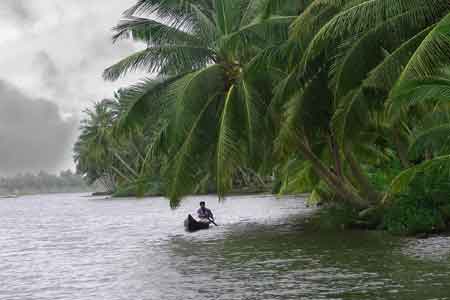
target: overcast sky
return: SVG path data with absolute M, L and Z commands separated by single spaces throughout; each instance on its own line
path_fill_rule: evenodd
M 122 12 L 132 5 L 137 0 L 0 0 L 0 175 L 10 175 L 20 172 L 43 170 L 53 172 L 68 168 L 73 168 L 72 155 L 72 147 L 77 134 L 78 121 L 82 110 L 95 101 L 111 96 L 114 90 L 137 80 L 142 74 L 137 74 L 117 82 L 104 82 L 101 76 L 103 69 L 136 50 L 138 46 L 126 41 L 120 42 L 113 45 L 111 41 L 111 29 L 119 20 Z

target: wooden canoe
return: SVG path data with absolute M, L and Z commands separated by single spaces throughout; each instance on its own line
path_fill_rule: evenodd
M 207 229 L 210 227 L 210 223 L 208 222 L 200 222 L 196 220 L 189 214 L 185 221 L 184 222 L 185 229 L 190 232 L 199 230 L 203 229 Z

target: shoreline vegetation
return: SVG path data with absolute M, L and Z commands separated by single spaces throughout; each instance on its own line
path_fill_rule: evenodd
M 87 185 L 82 176 L 75 174 L 70 170 L 67 171 L 63 171 L 56 175 L 41 171 L 35 174 L 30 173 L 18 174 L 14 176 L 6 177 L 0 177 L 0 196 L 18 196 L 39 194 L 60 193 L 65 193 L 88 192 L 92 191 L 94 187 Z
M 165 195 L 175 209 L 184 196 L 213 192 L 222 197 L 242 187 L 270 186 L 271 193 L 282 195 L 310 193 L 310 203 L 322 203 L 320 222 L 354 227 L 386 230 L 394 234 L 409 235 L 447 231 L 450 227 L 450 48 L 450 3 L 446 0 L 366 0 L 361 1 L 223 0 L 141 0 L 124 12 L 113 32 L 113 42 L 126 39 L 145 44 L 146 48 L 128 56 L 106 69 L 103 75 L 106 80 L 115 80 L 133 71 L 146 71 L 150 76 L 133 85 L 116 91 L 113 98 L 99 101 L 86 111 L 81 126 L 81 134 L 74 148 L 77 171 L 90 182 L 101 182 L 110 193 L 141 196 L 151 193 Z

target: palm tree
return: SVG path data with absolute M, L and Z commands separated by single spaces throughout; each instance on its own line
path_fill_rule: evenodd
M 146 44 L 146 48 L 122 60 L 103 72 L 106 79 L 114 80 L 130 71 L 140 69 L 152 73 L 152 77 L 124 91 L 122 98 L 127 107 L 119 114 L 120 122 L 124 127 L 137 120 L 151 125 L 148 137 L 148 153 L 152 160 L 163 160 L 162 171 L 168 183 L 166 192 L 170 197 L 172 206 L 176 206 L 183 195 L 193 192 L 212 181 L 216 182 L 219 195 L 224 195 L 232 186 L 233 177 L 239 169 L 253 170 L 261 174 L 277 174 L 282 180 L 282 190 L 289 191 L 295 185 L 314 190 L 315 194 L 330 195 L 361 210 L 379 205 L 387 189 L 374 186 L 368 170 L 370 166 L 390 164 L 399 160 L 405 169 L 414 164 L 409 153 L 412 144 L 418 144 L 416 137 L 424 118 L 432 113 L 435 105 L 416 100 L 409 94 L 405 97 L 397 97 L 415 80 L 425 80 L 450 63 L 447 53 L 450 48 L 450 3 L 446 0 L 316 0 L 306 1 L 254 0 L 140 0 L 125 13 L 123 21 L 116 27 L 114 39 L 129 38 Z
M 95 181 L 99 180 L 109 192 L 114 192 L 116 188 L 116 177 L 111 169 L 113 157 L 111 152 L 112 140 L 112 133 L 114 121 L 114 114 L 111 108 L 113 101 L 106 99 L 94 104 L 94 108 L 85 110 L 86 117 L 81 122 L 81 133 L 74 147 L 74 158 L 77 168 L 77 172 L 84 175 L 90 184 L 94 183 Z
M 124 100 L 122 89 L 115 93 L 114 99 L 105 99 L 94 104 L 94 108 L 85 110 L 85 117 L 82 121 L 81 134 L 74 147 L 75 160 L 78 172 L 85 175 L 87 180 L 92 183 L 98 180 L 112 193 L 118 191 L 122 192 L 127 191 L 141 196 L 149 192 L 149 185 L 156 185 L 154 177 L 159 174 L 159 165 L 149 159 L 151 153 L 148 146 L 152 142 L 148 140 L 150 135 L 145 131 L 151 131 L 152 128 L 136 125 L 124 127 L 120 125 L 122 115 L 128 110 L 129 103 Z
M 115 29 L 114 39 L 129 38 L 145 43 L 147 48 L 129 56 L 104 71 L 105 79 L 115 80 L 130 71 L 141 69 L 157 75 L 126 90 L 124 97 L 129 104 L 129 109 L 121 116 L 125 122 L 139 118 L 155 124 L 151 144 L 153 156 L 159 159 L 164 156 L 166 161 L 163 173 L 168 180 L 167 192 L 172 206 L 176 206 L 183 195 L 197 191 L 205 183 L 212 181 L 217 182 L 217 191 L 221 196 L 232 187 L 232 178 L 239 168 L 248 168 L 261 173 L 268 162 L 267 158 L 271 153 L 271 131 L 264 117 L 272 94 L 272 78 L 278 75 L 262 72 L 265 66 L 261 64 L 266 55 L 265 49 L 276 47 L 287 38 L 288 26 L 293 18 L 287 14 L 301 4 L 289 6 L 284 0 L 204 0 L 200 1 L 186 0 L 159 1 L 151 0 L 140 0 L 124 14 L 124 18 Z
M 411 110 L 414 114 L 414 126 L 411 126 L 410 141 L 408 151 L 408 156 L 415 163 L 399 174 L 393 181 L 390 188 L 390 193 L 387 197 L 405 190 L 415 177 L 421 172 L 436 171 L 442 175 L 447 173 L 450 161 L 450 82 L 450 75 L 447 68 L 436 72 L 435 75 L 419 79 L 407 80 L 397 87 L 392 94 L 392 101 L 394 105 L 401 105 L 410 109 L 409 115 L 412 115 Z
M 271 105 L 274 115 L 283 120 L 278 129 L 277 148 L 284 160 L 294 151 L 299 152 L 299 158 L 310 162 L 315 173 L 341 199 L 361 208 L 369 207 L 380 202 L 383 196 L 371 183 L 364 166 L 382 158 L 394 150 L 407 168 L 410 163 L 407 156 L 409 141 L 406 137 L 411 130 L 413 118 L 408 118 L 405 103 L 394 101 L 392 95 L 410 80 L 424 78 L 450 62 L 447 53 L 450 48 L 450 2 L 443 0 L 422 1 L 418 0 L 370 0 L 353 1 L 331 0 L 326 1 L 312 1 L 300 14 L 291 27 L 290 38 L 286 48 L 285 56 L 290 58 L 287 69 L 281 69 L 286 75 L 277 88 L 277 93 Z

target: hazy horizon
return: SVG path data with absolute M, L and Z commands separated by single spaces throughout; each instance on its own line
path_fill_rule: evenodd
M 124 40 L 113 45 L 111 28 L 119 21 L 122 12 L 133 4 L 136 0 L 83 0 L 68 2 L 53 0 L 26 1 L 22 0 L 1 0 L 0 5 L 0 91 L 0 176 L 8 176 L 26 172 L 35 172 L 41 170 L 53 173 L 68 169 L 74 169 L 72 157 L 72 149 L 76 136 L 82 111 L 95 101 L 112 96 L 114 90 L 136 81 L 141 76 L 135 75 L 114 83 L 104 82 L 101 76 L 104 69 L 136 49 L 135 45 Z

